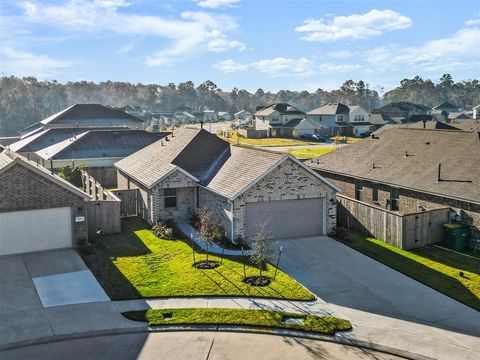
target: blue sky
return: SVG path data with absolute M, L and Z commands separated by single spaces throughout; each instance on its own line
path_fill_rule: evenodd
M 348 79 L 363 80 L 375 89 L 392 89 L 401 79 L 418 75 L 436 80 L 444 73 L 450 73 L 456 81 L 480 77 L 480 1 L 330 1 L 180 0 L 168 1 L 140 0 L 76 0 L 44 1 L 40 0 L 14 1 L 5 0 L 0 4 L 1 18 L 0 66 L 2 75 L 32 76 L 61 82 L 83 80 L 100 82 L 108 80 L 163 84 L 192 80 L 197 85 L 209 78 L 225 91 L 236 87 L 254 91 L 259 88 L 274 91 L 281 89 L 300 90 L 333 89 Z

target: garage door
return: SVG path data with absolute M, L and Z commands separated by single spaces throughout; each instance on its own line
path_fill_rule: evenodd
M 71 247 L 72 245 L 72 228 L 71 207 L 60 208 L 0 213 L 0 255 L 12 254 Z
M 324 199 L 301 199 L 299 200 L 286 200 L 265 202 L 249 203 L 246 204 L 246 233 L 247 237 L 252 238 L 255 234 L 259 222 L 265 221 L 268 225 L 268 232 L 272 238 L 283 238 L 324 234 Z

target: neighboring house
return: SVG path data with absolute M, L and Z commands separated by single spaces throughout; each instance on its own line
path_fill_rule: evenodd
M 379 127 L 385 124 L 386 122 L 380 115 L 373 115 L 360 106 L 350 106 L 340 103 L 328 103 L 307 113 L 307 118 L 321 124 L 326 130 L 326 134 L 331 136 L 336 135 L 342 135 L 347 136 L 368 134 L 374 131 Z
M 191 113 L 186 111 L 181 111 L 183 112 L 179 112 L 175 113 L 175 119 L 176 119 L 183 123 L 195 123 L 197 122 L 197 118 L 192 114 Z
M 398 123 L 402 123 L 410 121 L 411 116 L 416 115 L 430 115 L 432 111 L 431 109 L 423 105 L 406 102 L 395 102 L 383 106 L 383 107 L 373 110 L 372 113 L 380 114 L 388 116 L 393 119 Z
M 253 119 L 253 115 L 251 112 L 244 110 L 242 110 L 234 114 L 235 119 L 238 119 L 247 122 Z
M 172 219 L 178 222 L 189 221 L 199 207 L 206 206 L 214 213 L 219 224 L 223 226 L 228 239 L 234 242 L 241 238 L 251 238 L 256 234 L 258 222 L 266 222 L 271 238 L 279 238 L 332 233 L 335 226 L 335 195 L 338 189 L 295 158 L 290 155 L 255 149 L 232 146 L 227 142 L 203 129 L 194 129 L 184 128 L 174 132 L 168 142 L 157 142 L 116 163 L 119 189 L 139 189 L 141 202 L 140 215 L 150 223 L 157 219 Z
M 115 110 L 119 110 L 127 113 L 136 117 L 141 117 L 145 115 L 145 113 L 140 106 L 136 106 L 128 104 L 124 106 L 119 108 L 112 108 Z
M 472 108 L 473 112 L 472 115 L 473 119 L 478 120 L 480 120 L 480 104 Z
M 338 218 L 340 224 L 379 237 L 390 243 L 403 248 L 417 247 L 440 241 L 442 237 L 442 224 L 451 220 L 450 212 L 456 212 L 457 217 L 471 226 L 472 234 L 478 234 L 480 227 L 480 137 L 478 132 L 467 132 L 455 130 L 433 130 L 400 127 L 388 130 L 320 157 L 309 164 L 315 171 L 335 184 L 342 190 L 339 200 Z
M 231 114 L 227 112 L 218 112 L 218 120 L 221 121 L 230 121 L 234 119 L 234 116 Z
M 22 135 L 22 139 L 42 131 L 49 129 L 63 129 L 86 128 L 92 129 L 95 128 L 120 128 L 143 129 L 143 121 L 123 111 L 114 109 L 98 104 L 76 104 L 50 116 L 45 119 L 26 128 L 20 131 Z
M 139 129 L 143 129 L 143 121 L 124 112 L 96 104 L 76 104 L 41 121 L 18 141 L 10 145 L 10 149 L 32 160 L 42 160 L 46 167 L 56 169 L 67 164 L 86 164 L 89 171 L 105 186 L 116 186 L 116 172 L 113 167 L 113 163 L 166 135 L 165 133 L 151 134 Z M 117 149 L 114 156 L 110 156 L 113 148 Z M 73 152 L 65 149 L 78 149 Z M 66 154 L 73 155 L 69 159 Z
M 326 128 L 321 124 L 306 118 L 302 119 L 293 119 L 282 125 L 271 125 L 270 131 L 271 137 L 297 138 L 307 135 L 325 134 Z
M 85 243 L 88 235 L 87 228 L 87 203 L 89 196 L 58 176 L 53 174 L 41 166 L 9 150 L 0 152 L 0 255 L 23 253 L 45 250 L 76 247 Z
M 214 110 L 204 110 L 203 113 L 203 120 L 206 122 L 214 122 L 218 120 L 218 115 L 216 111 Z
M 271 129 L 281 129 L 286 124 L 293 120 L 303 119 L 305 117 L 305 113 L 299 109 L 286 103 L 277 103 L 266 106 L 258 106 L 254 116 L 254 129 L 258 131 L 262 131 L 266 133 L 266 136 L 274 136 Z M 276 131 L 277 136 L 282 136 L 282 131 Z
M 84 132 L 50 146 L 41 149 L 35 152 L 36 157 L 30 156 L 33 161 L 37 156 L 43 166 L 50 169 L 58 170 L 68 165 L 82 165 L 86 167 L 90 175 L 92 176 L 104 186 L 111 187 L 116 185 L 117 178 L 114 163 L 165 137 L 169 133 L 152 133 L 142 130 L 117 131 L 107 130 L 89 130 Z
M 449 102 L 446 101 L 432 108 L 432 111 L 438 111 L 447 113 L 454 112 L 458 112 L 459 108 L 458 106 L 454 105 Z
M 460 112 L 450 112 L 448 115 L 448 119 L 449 121 L 454 123 L 461 122 L 465 120 L 471 119 L 471 117 L 464 111 Z

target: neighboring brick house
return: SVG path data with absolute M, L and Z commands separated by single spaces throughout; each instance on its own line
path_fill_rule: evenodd
M 80 246 L 87 238 L 87 207 L 88 195 L 56 175 L 51 174 L 48 170 L 23 157 L 8 150 L 4 150 L 0 155 L 0 255 L 37 251 Z
M 176 131 L 167 141 L 155 143 L 122 160 L 117 163 L 119 189 L 129 189 L 138 188 L 141 195 L 141 216 L 150 223 L 157 218 L 179 221 L 189 221 L 199 207 L 206 206 L 215 214 L 218 222 L 222 225 L 229 240 L 233 241 L 254 236 L 259 221 L 267 223 L 271 237 L 276 238 L 326 234 L 333 231 L 336 223 L 335 196 L 338 189 L 332 184 L 290 155 L 234 146 L 204 130 L 186 128 Z
M 308 165 L 317 172 L 338 186 L 342 191 L 342 195 L 356 201 L 359 209 L 363 206 L 371 208 L 371 206 L 401 215 L 410 214 L 419 214 L 436 209 L 450 208 L 457 213 L 456 218 L 472 226 L 472 233 L 475 237 L 480 227 L 480 143 L 479 132 L 468 132 L 456 130 L 436 130 L 398 127 L 390 129 L 362 141 L 337 150 L 311 161 Z M 357 219 L 367 231 L 372 228 L 375 219 Z M 430 224 L 417 226 L 430 226 Z

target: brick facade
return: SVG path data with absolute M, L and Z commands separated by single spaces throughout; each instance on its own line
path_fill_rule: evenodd
M 321 198 L 325 198 L 326 212 L 326 233 L 331 234 L 334 230 L 336 226 L 336 206 L 335 191 L 327 186 L 324 182 L 313 175 L 292 160 L 288 159 L 282 164 L 265 177 L 256 183 L 247 191 L 234 201 L 234 238 L 243 237 L 245 233 L 245 203 L 250 202 L 304 199 Z
M 232 234 L 232 221 L 233 217 L 232 210 L 232 202 L 228 199 L 207 189 L 199 187 L 198 190 L 198 207 L 206 207 L 212 211 L 215 216 L 218 223 L 222 225 L 226 233 L 227 238 L 231 240 L 233 239 Z
M 8 212 L 28 210 L 35 210 L 64 207 L 72 207 L 73 241 L 74 246 L 78 246 L 87 240 L 87 207 L 84 199 L 80 196 L 75 194 L 52 181 L 20 164 L 15 164 L 11 168 L 0 174 L 0 212 Z M 75 222 L 76 216 L 81 216 L 85 217 L 85 221 L 81 222 Z
M 473 227 L 476 231 L 480 231 L 480 205 L 457 200 L 435 195 L 399 188 L 399 213 L 404 214 L 417 213 L 426 210 L 441 209 L 439 208 L 450 207 L 456 210 L 459 214 L 461 219 Z M 389 210 L 390 194 L 392 187 L 384 184 L 378 184 L 371 181 L 362 181 L 363 185 L 363 195 L 361 201 L 376 205 L 385 208 Z M 355 199 L 355 187 L 356 179 L 315 169 L 316 172 L 328 179 L 336 185 L 342 190 L 341 194 Z M 378 188 L 378 202 L 374 202 L 372 197 L 373 193 L 373 188 Z

